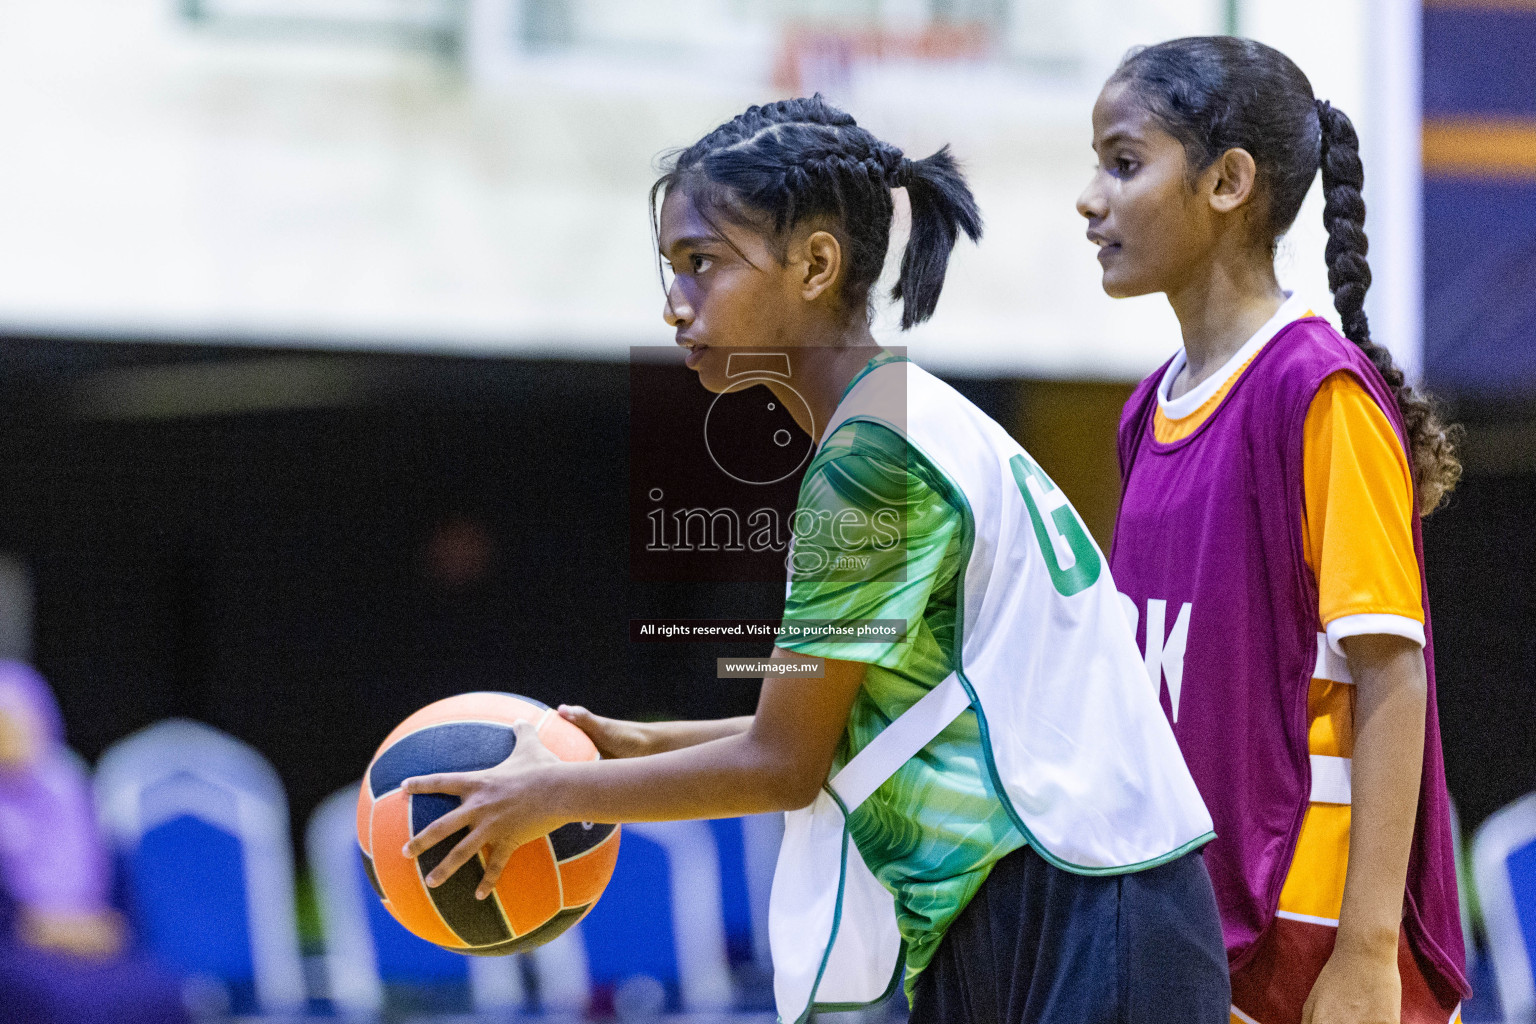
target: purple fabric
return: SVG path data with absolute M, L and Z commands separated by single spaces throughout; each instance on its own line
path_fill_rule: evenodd
M 62 718 L 47 683 L 32 668 L 18 662 L 0 661 L 0 714 L 22 724 L 31 737 L 32 755 L 27 763 L 16 766 L 0 765 L 0 885 L 19 905 L 39 910 L 88 912 L 108 908 L 110 891 L 110 865 L 96 826 L 89 785 L 81 762 L 63 746 Z
M 6 1024 L 182 1024 L 188 1019 L 177 980 L 132 953 L 98 960 L 31 948 L 16 933 L 16 907 L 45 912 L 92 912 L 110 909 L 110 862 L 96 826 L 88 779 L 82 762 L 64 747 L 62 720 L 51 691 L 40 675 L 24 664 L 0 660 L 0 713 L 26 730 L 32 754 L 25 764 L 0 767 L 0 1012 Z
M 1145 652 L 1149 600 L 1166 601 L 1165 636 L 1186 602 L 1191 606 L 1175 735 L 1215 822 L 1217 837 L 1206 849 L 1232 969 L 1242 967 L 1273 920 L 1310 796 L 1307 697 L 1321 629 L 1316 579 L 1303 559 L 1303 419 L 1324 378 L 1341 369 L 1355 374 L 1404 438 L 1395 398 L 1369 360 L 1321 318 L 1306 318 L 1286 327 L 1263 348 L 1209 419 L 1184 440 L 1162 445 L 1151 435 L 1157 390 L 1166 366 L 1141 383 L 1126 406 L 1119 437 L 1124 492 L 1110 560 L 1115 582 L 1138 609 L 1137 637 Z M 1407 884 L 1405 927 L 1415 950 L 1456 990 L 1468 992 L 1438 720 L 1432 642 L 1425 649 L 1429 691 L 1423 776 Z M 1414 543 L 1423 579 L 1423 551 L 1418 519 L 1414 521 Z M 1424 592 L 1425 632 L 1430 637 L 1428 593 Z M 1171 710 L 1167 686 L 1158 682 L 1166 710 Z
M 8 1024 L 183 1024 L 189 1020 L 176 979 L 139 958 L 125 957 L 96 961 L 0 942 L 0 1018 Z

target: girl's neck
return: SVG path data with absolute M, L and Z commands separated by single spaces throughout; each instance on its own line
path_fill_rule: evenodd
M 838 332 L 831 332 L 820 342 L 786 349 L 790 359 L 790 380 L 781 385 L 769 384 L 776 393 L 789 388 L 807 405 L 813 422 L 801 422 L 803 408 L 800 402 L 790 400 L 787 392 L 779 395 L 787 410 L 791 410 L 797 422 L 818 444 L 849 383 L 880 350 L 867 325 L 860 324 Z
M 1187 364 L 1173 383 L 1173 398 L 1189 392 L 1219 370 L 1276 312 L 1287 298 L 1276 280 L 1272 262 L 1268 258 L 1250 263 L 1213 259 L 1206 274 L 1167 294 L 1181 327 Z

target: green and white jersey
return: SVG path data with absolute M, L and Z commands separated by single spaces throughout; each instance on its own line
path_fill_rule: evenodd
M 964 522 L 962 511 L 945 498 L 945 479 L 895 431 L 883 424 L 854 421 L 841 426 L 823 445 L 803 478 L 798 509 L 814 512 L 819 530 L 801 532 L 796 551 L 819 547 L 830 564 L 861 566 L 865 581 L 847 579 L 852 570 L 804 570 L 790 584 L 784 618 L 840 622 L 871 619 L 902 620 L 908 624 L 905 641 L 855 644 L 779 638 L 779 646 L 802 654 L 869 663 L 865 681 L 855 701 L 832 767 L 835 774 L 878 733 L 952 673 L 958 661 L 955 645 Z M 849 816 L 851 835 L 867 864 L 896 898 L 898 923 L 906 948 L 907 987 L 933 957 L 943 934 L 987 876 L 993 862 L 1027 842 L 999 800 L 987 771 L 977 716 L 969 710 L 958 717 Z M 901 541 L 884 547 L 891 519 L 903 525 Z
M 1027 843 L 1063 870 L 1093 874 L 1133 871 L 1164 862 L 1210 838 L 1211 823 L 1147 679 L 1103 557 L 1064 497 L 1007 433 L 955 390 L 908 362 L 886 354 L 872 361 L 849 387 L 801 485 L 785 620 L 902 619 L 908 626 L 902 641 L 847 643 L 780 635 L 777 645 L 796 652 L 870 665 L 835 758 L 828 792 L 846 811 L 846 832 L 874 877 L 893 897 L 910 987 L 997 860 Z M 922 697 L 952 687 L 964 709 L 857 805 L 845 805 L 835 776 Z

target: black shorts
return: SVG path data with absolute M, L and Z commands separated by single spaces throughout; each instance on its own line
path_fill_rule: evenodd
M 1229 1024 L 1230 989 L 1226 954 L 1212 885 L 1198 850 L 1158 867 L 1123 875 L 1094 877 L 1073 874 L 1053 867 L 1027 846 L 1002 858 L 944 936 L 934 958 L 917 978 L 910 1021 L 914 1024 Z

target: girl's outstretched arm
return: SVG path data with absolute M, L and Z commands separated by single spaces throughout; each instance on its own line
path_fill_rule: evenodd
M 604 758 L 628 758 L 674 750 L 742 733 L 751 727 L 754 716 L 742 716 L 728 719 L 649 722 L 626 721 L 599 716 L 580 706 L 560 705 L 557 710 L 560 716 L 585 731 Z
M 1335 948 L 1311 992 L 1303 1011 L 1303 1024 L 1395 1024 L 1400 1017 L 1401 993 L 1397 956 L 1409 856 L 1415 824 L 1422 769 L 1426 713 L 1427 687 L 1423 650 L 1413 641 L 1391 635 L 1364 635 L 1342 639 L 1356 690 L 1356 730 L 1351 775 L 1352 801 L 1348 864 Z
M 432 774 L 407 780 L 403 788 L 410 793 L 445 793 L 461 797 L 460 806 L 432 823 L 405 846 L 404 855 L 414 857 L 464 829 L 468 832 L 425 880 L 430 887 L 441 883 L 478 852 L 485 852 L 485 874 L 476 894 L 483 898 L 492 891 L 511 854 L 520 846 L 570 821 L 618 822 L 720 817 L 793 809 L 810 803 L 825 780 L 867 665 L 828 659 L 822 679 L 770 679 L 764 682 L 757 712 L 746 731 L 679 749 L 641 757 L 577 763 L 561 761 L 539 741 L 532 723 L 517 723 L 517 747 L 504 763 L 482 772 Z M 775 647 L 773 658 L 803 660 L 802 656 Z

